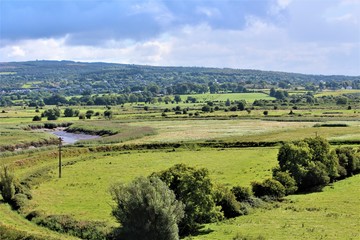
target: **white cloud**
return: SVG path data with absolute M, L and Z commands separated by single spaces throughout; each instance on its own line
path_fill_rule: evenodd
M 86 61 L 100 61 L 137 64 L 185 66 L 200 66 L 242 68 L 307 73 L 360 75 L 360 51 L 358 22 L 359 16 L 354 14 L 360 5 L 347 0 L 341 0 L 332 3 L 316 1 L 306 4 L 299 0 L 274 0 L 273 2 L 278 9 L 286 9 L 291 16 L 279 24 L 268 19 L 253 15 L 245 16 L 246 22 L 244 29 L 232 30 L 213 27 L 208 23 L 180 26 L 176 29 L 172 28 L 158 36 L 143 41 L 110 39 L 101 44 L 95 46 L 83 45 L 67 45 L 68 41 L 73 35 L 56 38 L 47 38 L 18 41 L 0 47 L 0 61 L 19 61 L 39 59 L 44 59 Z M 157 15 L 167 21 L 174 21 L 173 17 L 166 7 L 155 1 L 151 1 L 140 5 L 135 5 L 132 14 L 147 12 Z M 197 12 L 213 18 L 219 16 L 216 8 L 198 7 Z
M 221 16 L 221 15 L 220 11 L 216 8 L 207 7 L 201 6 L 202 7 L 197 7 L 196 12 L 200 14 L 202 14 L 210 18 L 213 17 L 217 17 Z
M 17 46 L 12 46 L 7 55 L 9 57 L 23 57 L 27 54 L 25 52 L 21 47 Z
M 167 33 L 159 38 L 143 42 L 111 40 L 103 46 L 72 46 L 66 45 L 66 38 L 30 40 L 18 42 L 13 46 L 0 47 L 0 56 L 8 56 L 2 61 L 19 61 L 33 59 L 48 59 L 59 60 L 68 59 L 78 61 L 100 61 L 137 64 L 160 65 L 187 66 L 228 67 L 234 68 L 272 70 L 308 73 L 333 74 L 346 74 L 359 75 L 359 69 L 355 68 L 349 57 L 358 51 L 359 46 L 355 44 L 319 44 L 315 42 L 302 43 L 291 40 L 285 30 L 250 16 L 247 21 L 247 27 L 243 30 L 232 30 L 214 29 L 205 24 L 194 26 L 185 26 L 177 31 Z M 335 58 L 343 58 L 343 63 L 338 64 Z M 347 72 L 343 72 L 345 68 Z

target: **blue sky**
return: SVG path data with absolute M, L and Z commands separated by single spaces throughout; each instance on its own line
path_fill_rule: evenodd
M 0 0 L 0 62 L 42 59 L 86 61 L 99 61 L 123 63 L 155 65 L 222 67 L 322 74 L 360 75 L 360 0 L 147 0 Z

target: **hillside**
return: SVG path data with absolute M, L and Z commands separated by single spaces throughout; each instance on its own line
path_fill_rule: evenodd
M 214 83 L 217 84 L 240 84 L 249 86 L 253 88 L 265 88 L 270 85 L 279 85 L 279 87 L 296 86 L 300 86 L 309 83 L 317 84 L 320 82 L 328 82 L 331 88 L 342 87 L 338 84 L 345 82 L 354 88 L 358 88 L 360 80 L 360 76 L 336 76 L 310 75 L 295 73 L 276 72 L 270 71 L 250 70 L 215 68 L 191 67 L 162 67 L 105 63 L 91 63 L 67 61 L 31 61 L 27 62 L 16 62 L 0 63 L 0 76 L 1 86 L 0 90 L 37 89 L 61 89 L 66 92 L 68 89 L 68 95 L 81 93 L 85 89 L 90 89 L 95 93 L 100 93 L 108 91 L 115 92 L 126 92 L 142 90 L 141 86 L 155 85 L 159 87 L 159 91 L 165 91 L 167 87 L 183 83 L 190 83 L 196 85 L 202 85 L 209 86 Z M 198 92 L 206 92 L 207 89 L 199 89 Z

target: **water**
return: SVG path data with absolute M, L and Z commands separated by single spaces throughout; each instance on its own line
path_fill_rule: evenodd
M 78 141 L 81 140 L 86 140 L 93 139 L 101 137 L 100 136 L 84 134 L 71 133 L 60 130 L 56 130 L 56 131 L 49 132 L 59 137 L 61 137 L 64 144 L 73 144 Z

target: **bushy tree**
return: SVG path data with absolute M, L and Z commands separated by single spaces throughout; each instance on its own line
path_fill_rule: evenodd
M 64 116 L 67 117 L 77 117 L 79 114 L 79 110 L 75 110 L 71 108 L 66 108 L 64 111 Z
M 112 197 L 116 204 L 113 208 L 112 213 L 122 226 L 122 234 L 124 239 L 135 240 L 141 239 L 146 240 L 175 240 L 179 239 L 179 233 L 178 224 L 184 215 L 184 206 L 180 201 L 176 200 L 174 193 L 169 189 L 167 185 L 158 178 L 154 177 L 147 178 L 139 178 L 128 184 L 121 184 L 112 186 L 110 190 Z
M 174 100 L 177 104 L 183 100 L 181 98 L 180 95 L 175 95 L 174 98 Z
M 278 181 L 274 179 L 268 179 L 264 180 L 262 183 L 256 182 L 252 182 L 252 190 L 255 196 L 258 197 L 262 197 L 267 196 L 274 199 L 279 199 L 285 196 L 286 190 L 284 186 Z
M 339 163 L 338 170 L 340 177 L 344 178 L 360 172 L 360 149 L 357 150 L 349 147 L 344 147 L 340 148 L 336 148 L 335 152 L 338 158 Z
M 37 115 L 33 117 L 32 121 L 41 121 L 41 117 Z
M 310 188 L 322 186 L 327 184 L 338 176 L 338 160 L 334 152 L 330 150 L 330 145 L 325 139 L 318 137 L 314 138 L 310 138 L 300 141 L 284 144 L 280 149 L 278 155 L 278 160 L 281 172 L 288 172 L 291 176 L 295 180 L 299 190 L 309 190 Z
M 3 166 L 0 170 L 0 191 L 4 201 L 10 203 L 14 197 L 15 193 L 15 177 L 11 170 L 8 166 Z
M 238 110 L 242 111 L 245 110 L 246 102 L 245 100 L 242 100 L 238 102 L 237 105 Z
M 239 216 L 244 214 L 241 209 L 241 204 L 237 201 L 235 196 L 233 192 L 225 186 L 221 185 L 216 185 L 214 189 L 214 193 L 216 205 L 221 207 L 221 211 L 223 212 L 225 218 L 231 218 Z
M 242 202 L 246 202 L 250 201 L 252 193 L 251 192 L 249 188 L 247 187 L 238 186 L 234 186 L 231 190 L 236 198 L 237 201 Z
M 44 111 L 41 115 L 43 117 L 47 117 L 47 120 L 56 120 L 60 117 L 61 113 L 60 109 L 58 108 L 52 108 L 54 109 L 49 109 Z
M 296 192 L 298 188 L 295 179 L 288 173 L 290 172 L 286 172 L 278 171 L 278 169 L 275 169 L 273 174 L 273 178 L 281 183 L 285 188 L 285 194 L 288 195 Z
M 213 195 L 213 186 L 209 177 L 209 173 L 205 168 L 197 169 L 182 164 L 178 164 L 160 173 L 155 173 L 152 175 L 157 176 L 168 185 L 170 189 L 174 191 L 177 199 L 185 204 L 185 216 L 179 224 L 180 234 L 185 235 L 196 232 L 198 230 L 202 223 L 207 223 L 215 221 L 222 218 L 222 215 L 219 208 L 216 207 Z
M 105 119 L 111 119 L 113 115 L 112 111 L 110 110 L 106 110 L 105 112 L 104 110 L 104 115 Z

